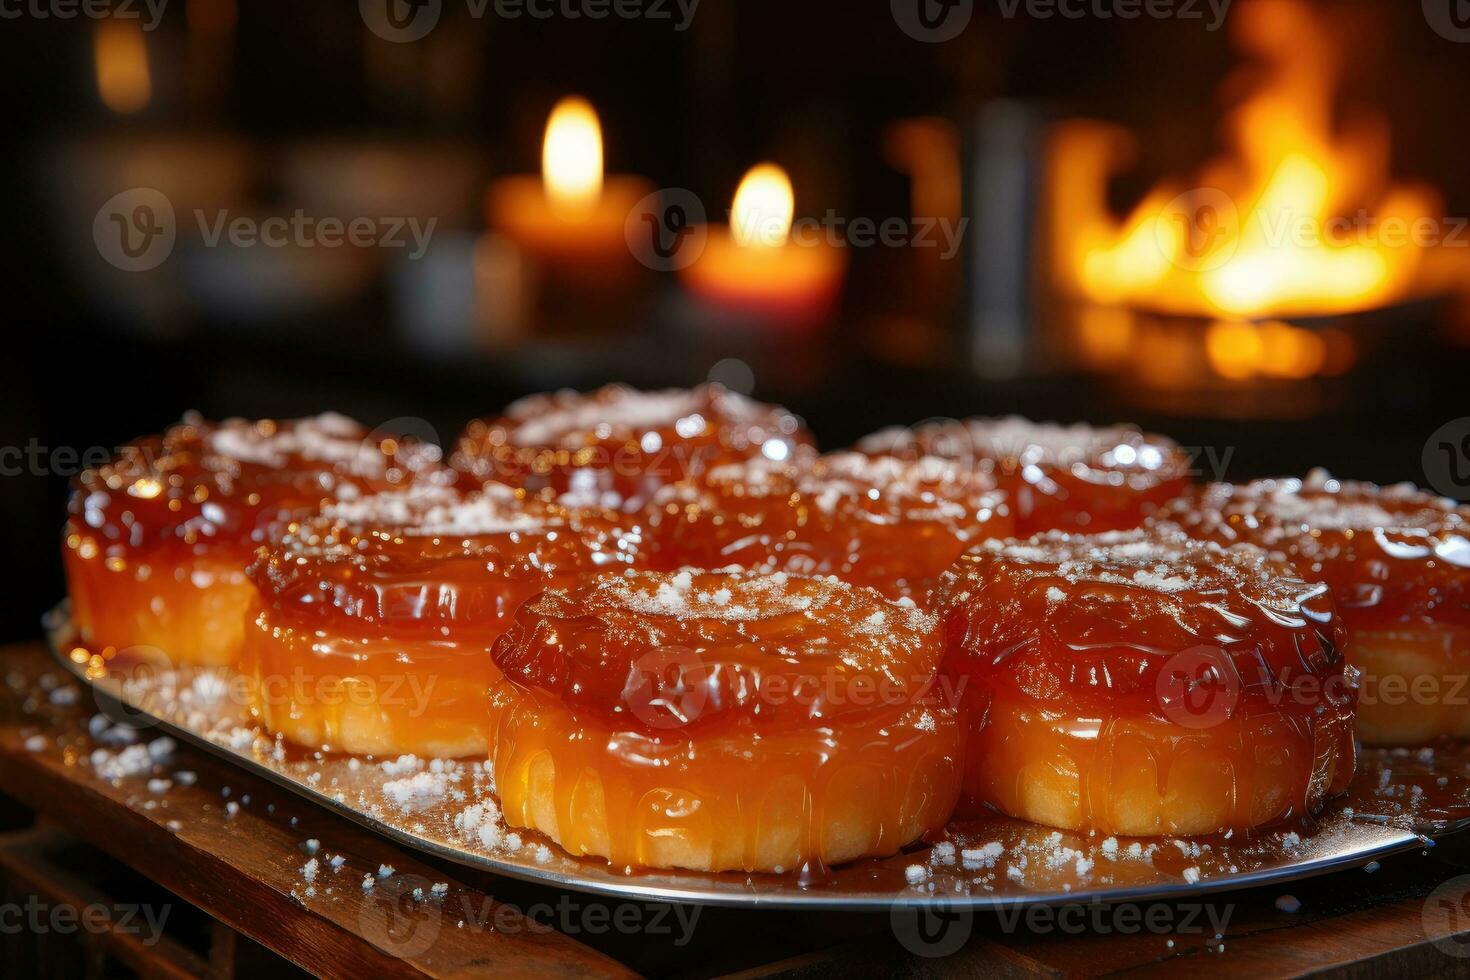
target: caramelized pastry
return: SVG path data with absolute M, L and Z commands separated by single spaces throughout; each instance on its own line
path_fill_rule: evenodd
M 637 555 L 638 529 L 615 516 L 568 509 L 494 483 L 468 495 L 443 487 L 422 487 L 330 505 L 319 515 L 291 525 L 250 570 L 260 595 L 246 633 L 241 669 L 251 678 L 252 708 L 264 726 L 303 746 L 377 755 L 409 753 L 441 758 L 485 753 L 486 691 L 498 676 L 489 651 L 521 604 L 544 588 L 633 563 Z
M 946 612 L 947 649 L 944 667 L 968 710 L 964 808 L 992 807 L 1013 816 L 1065 829 L 1135 836 L 1239 831 L 1316 810 L 1327 796 L 1345 790 L 1354 766 L 1353 695 L 1340 652 L 1341 631 L 1326 586 L 1301 580 L 1291 566 L 1247 545 L 1228 549 L 1171 532 L 1137 530 L 1082 536 L 1053 532 L 1022 541 L 990 542 L 965 557 L 941 583 L 938 599 Z
M 1190 482 L 1190 459 L 1174 442 L 1164 437 L 1145 434 L 1130 426 L 1093 427 L 1084 424 L 1062 425 L 1012 417 L 926 423 L 913 428 L 889 428 L 867 437 L 858 444 L 859 451 L 907 456 L 935 455 L 978 468 L 993 476 L 1008 496 L 1019 535 L 1054 529 L 1093 532 L 1133 528 L 1160 506 L 1184 491 Z
M 1417 745 L 1438 736 L 1470 737 L 1470 513 L 1470 509 L 1406 485 L 1387 487 L 1337 480 L 1318 470 L 1304 480 L 1264 480 L 1242 485 L 1212 484 L 1168 507 L 1160 519 L 1176 522 L 1188 533 L 1224 543 L 1248 542 L 1286 555 L 1304 578 L 1328 583 L 1347 632 L 1347 660 L 1359 671 L 1358 736 L 1366 745 Z
M 255 593 L 244 570 L 273 524 L 327 502 L 434 476 L 439 470 L 437 448 L 374 438 L 366 428 L 342 415 L 326 415 L 284 422 L 234 419 L 215 424 L 190 416 L 160 436 L 136 441 L 105 466 L 81 473 L 73 489 L 63 551 L 73 621 L 85 642 L 111 648 L 152 647 L 175 663 L 221 665 L 233 663 L 241 643 L 246 611 Z
M 816 457 L 805 455 L 784 463 L 758 459 L 713 468 L 701 481 L 666 488 L 658 493 L 650 517 L 650 541 L 656 558 L 664 568 L 733 566 L 764 573 L 833 574 L 852 584 L 871 586 L 893 598 L 908 596 L 923 604 L 939 575 L 965 551 L 987 538 L 1008 537 L 1013 528 L 1006 502 L 992 478 L 981 471 L 932 456 L 913 460 L 845 452 Z
M 514 403 L 498 418 L 471 422 L 460 438 L 451 462 L 472 483 L 493 480 L 538 491 L 548 487 L 555 494 L 571 493 L 585 504 L 634 510 L 646 503 L 650 494 L 660 486 L 695 477 L 714 465 L 757 457 L 785 461 L 813 442 L 798 418 L 778 406 L 762 404 L 709 383 L 691 390 L 640 391 L 612 384 L 588 395 L 570 391 L 530 396 Z
M 891 853 L 948 820 L 958 789 L 961 731 L 954 711 L 930 690 L 940 651 L 937 620 L 911 607 L 832 579 L 685 571 L 602 577 L 574 589 L 549 591 L 524 606 L 493 652 L 504 677 L 491 693 L 492 763 L 507 822 L 539 830 L 574 855 L 599 855 L 616 866 L 777 872 Z

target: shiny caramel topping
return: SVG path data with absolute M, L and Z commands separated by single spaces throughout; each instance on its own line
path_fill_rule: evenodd
M 1006 497 L 987 473 L 934 456 L 911 460 L 846 452 L 817 457 L 806 454 L 785 462 L 756 459 L 714 468 L 702 479 L 663 489 L 656 495 L 650 521 L 654 547 L 663 565 L 737 566 L 756 571 L 838 575 L 855 584 L 870 585 L 889 595 L 922 599 L 933 579 L 967 549 L 987 537 L 1005 537 L 1012 529 Z
M 1179 500 L 1160 513 L 1159 521 L 1175 523 L 1190 535 L 1222 543 L 1247 542 L 1279 553 L 1294 562 L 1304 577 L 1325 581 L 1332 587 L 1341 615 L 1355 628 L 1392 628 L 1393 624 L 1418 625 L 1428 620 L 1470 625 L 1470 509 L 1405 484 L 1387 487 L 1335 479 L 1320 469 L 1301 479 L 1260 480 L 1245 484 L 1210 484 Z
M 1017 685 L 1039 700 L 1076 699 L 1069 712 L 1105 702 L 1141 713 L 1158 712 L 1158 679 L 1180 656 L 1207 655 L 1220 682 L 1239 692 L 1242 704 L 1261 710 L 1308 711 L 1322 699 L 1292 699 L 1288 689 L 1303 678 L 1342 677 L 1341 628 L 1325 586 L 1301 579 L 1290 565 L 1257 548 L 1196 541 L 1174 531 L 1156 529 L 1083 535 L 1053 532 L 1022 541 L 990 542 L 963 558 L 940 586 L 938 604 L 950 615 L 951 657 L 959 670 L 978 672 L 996 685 Z M 1330 696 L 1340 699 L 1349 694 L 1345 685 Z
M 71 503 L 70 531 L 110 553 L 124 554 L 141 547 L 169 545 L 191 550 L 219 547 L 247 551 L 263 540 L 270 525 L 324 503 L 439 476 L 438 448 L 379 436 L 342 415 L 328 414 L 307 419 L 209 422 L 192 415 L 157 437 L 145 438 L 125 447 L 112 462 L 78 476 Z
M 888 602 L 875 592 L 827 578 L 685 570 L 675 573 L 631 573 L 601 577 L 568 590 L 551 590 L 526 605 L 494 649 L 496 664 L 514 682 L 550 693 L 572 708 L 636 727 L 662 727 L 644 716 L 663 713 L 667 702 L 681 704 L 681 729 L 732 724 L 775 728 L 901 705 L 906 708 L 930 682 L 939 655 L 937 621 L 908 604 Z M 666 697 L 639 699 L 630 684 L 659 658 L 668 660 L 676 677 Z
M 1022 474 L 1030 483 L 1038 483 L 1047 472 L 1064 472 L 1105 483 L 1137 482 L 1146 485 L 1181 475 L 1187 470 L 1187 461 L 1173 440 L 1143 433 L 1132 426 L 1095 427 L 1083 424 L 1066 425 L 1011 416 L 1003 418 L 975 418 L 924 423 L 912 428 L 889 427 L 865 438 L 857 445 L 862 452 L 912 456 L 933 455 L 970 464 L 1000 474 Z
M 610 569 L 628 567 L 638 560 L 642 533 L 636 521 L 618 514 L 567 507 L 503 485 L 491 484 L 470 493 L 426 484 L 331 504 L 316 515 L 292 524 L 266 549 L 251 570 L 264 602 L 273 607 L 322 618 L 349 629 L 353 621 L 405 626 L 453 621 L 460 628 L 497 629 L 524 599 L 549 586 Z
M 574 492 L 587 504 L 636 508 L 658 487 L 697 475 L 713 465 L 759 456 L 776 460 L 788 459 L 812 440 L 797 418 L 782 408 L 753 401 L 716 385 L 648 392 L 613 384 L 586 395 L 570 391 L 530 396 L 511 405 L 501 417 L 472 422 L 460 439 L 451 463 L 473 480 L 495 480 L 539 490 L 547 486 L 557 493 Z

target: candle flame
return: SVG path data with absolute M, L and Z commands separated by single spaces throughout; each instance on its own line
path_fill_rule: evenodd
M 601 194 L 603 178 L 603 155 L 600 125 L 596 112 L 586 100 L 574 96 L 563 99 L 556 104 L 548 120 L 543 148 L 543 177 L 547 194 L 554 207 L 566 211 L 582 211 L 591 206 Z
M 785 242 L 791 228 L 794 210 L 794 193 L 788 176 L 782 168 L 772 163 L 763 163 L 749 169 L 738 186 L 732 203 L 731 232 L 737 244 L 744 246 L 780 245 Z
M 151 99 L 151 81 L 143 32 L 137 21 L 108 18 L 98 21 L 94 39 L 95 66 L 99 94 L 104 104 L 115 112 L 126 114 L 141 110 Z

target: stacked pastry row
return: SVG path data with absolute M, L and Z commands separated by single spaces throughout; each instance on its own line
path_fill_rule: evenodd
M 270 731 L 310 749 L 377 755 L 490 756 L 506 820 L 618 865 L 774 871 L 894 852 L 959 813 L 992 809 L 1057 827 L 1134 835 L 1242 830 L 1312 811 L 1352 777 L 1355 735 L 1374 744 L 1412 744 L 1470 729 L 1455 693 L 1470 653 L 1470 535 L 1466 509 L 1409 487 L 1380 488 L 1325 478 L 1191 486 L 1189 458 L 1171 441 L 1126 427 L 1094 428 L 989 418 L 878 432 L 849 451 L 821 454 L 795 415 L 713 387 L 649 393 L 619 387 L 532 397 L 465 429 L 447 462 L 434 447 L 376 435 L 340 415 L 286 422 L 188 419 L 77 480 L 64 547 L 74 625 L 99 656 L 233 667 L 250 678 L 252 712 Z

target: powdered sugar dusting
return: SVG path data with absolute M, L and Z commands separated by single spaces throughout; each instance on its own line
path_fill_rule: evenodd
M 913 428 L 891 427 L 868 436 L 857 444 L 862 452 L 903 454 L 924 453 L 969 463 L 991 461 L 997 470 L 1008 472 L 1032 465 L 1060 468 L 1084 466 L 1148 473 L 1176 470 L 1180 468 L 1178 447 L 1170 440 L 1141 433 L 1136 427 L 1121 425 L 1096 427 L 1081 423 L 1068 425 L 1051 422 L 1038 422 L 1017 416 L 998 418 L 976 418 L 926 423 Z
M 416 537 L 469 537 L 516 532 L 534 532 L 561 523 L 549 507 L 531 508 L 512 488 L 491 482 L 481 490 L 466 495 L 448 488 L 425 485 L 371 495 L 331 505 L 322 510 L 326 519 L 360 527 L 391 527 L 399 534 Z
M 524 447 L 565 444 L 571 446 L 579 445 L 583 435 L 606 425 L 609 437 L 672 427 L 681 420 L 698 412 L 703 401 L 698 391 L 684 389 L 641 391 L 616 385 L 589 397 L 565 390 L 552 395 L 535 395 L 513 403 L 506 411 L 506 416 L 517 423 L 510 431 L 510 443 Z M 737 407 L 744 405 L 742 400 L 730 402 Z
M 348 464 L 352 471 L 365 475 L 378 475 L 386 469 L 387 461 L 375 444 L 365 441 L 370 434 L 362 425 L 344 415 L 328 412 L 317 416 L 278 423 L 265 421 L 257 422 L 237 418 L 225 420 L 206 434 L 206 450 L 235 460 L 273 467 L 285 467 L 292 457 L 334 464 Z

